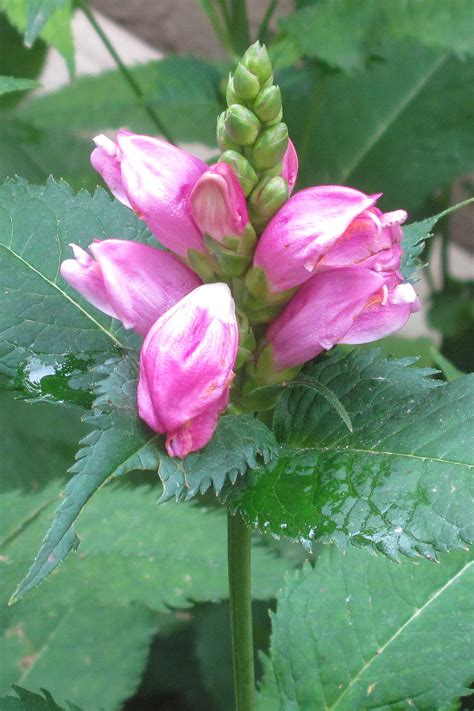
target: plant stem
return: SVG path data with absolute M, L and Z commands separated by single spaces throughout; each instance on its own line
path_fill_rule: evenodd
M 123 62 L 106 34 L 100 26 L 89 6 L 87 0 L 75 0 L 76 4 L 82 11 L 115 62 L 123 77 L 128 84 L 159 131 L 170 143 L 175 143 L 155 110 L 145 103 L 145 94 L 127 67 Z
M 229 13 L 225 3 L 219 0 L 218 5 L 222 14 L 222 18 L 218 15 L 211 0 L 201 0 L 201 6 L 208 17 L 215 33 L 224 49 L 228 51 L 230 55 L 233 55 L 233 49 L 231 40 L 229 34 L 229 28 L 231 24 Z
M 268 30 L 269 24 L 276 8 L 278 0 L 270 0 L 270 2 L 258 30 L 257 36 L 259 40 L 263 43 L 265 43 Z
M 251 558 L 251 531 L 246 525 L 242 517 L 238 512 L 234 515 L 228 512 L 228 568 L 231 624 L 236 711 L 255 711 L 255 682 L 252 623 L 250 562 Z
M 243 54 L 250 44 L 250 36 L 246 0 L 232 0 L 231 6 L 232 8 L 232 26 L 231 30 L 233 39 L 234 51 L 239 55 Z

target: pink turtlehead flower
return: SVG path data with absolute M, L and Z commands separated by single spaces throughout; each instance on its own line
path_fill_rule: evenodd
M 91 163 L 103 178 L 116 198 L 124 204 L 134 209 L 164 246 L 181 256 L 186 257 L 189 249 L 205 252 L 202 236 L 191 215 L 189 199 L 195 185 L 208 166 L 201 160 L 161 139 L 132 133 L 124 129 L 119 129 L 115 142 L 103 135 L 95 137 L 96 147 L 91 156 Z
M 214 433 L 220 413 L 227 407 L 234 366 L 237 354 L 239 336 L 234 304 L 229 287 L 222 283 L 202 285 L 186 296 L 160 318 L 150 330 L 143 344 L 140 360 L 140 374 L 138 388 L 138 409 L 140 417 L 156 432 L 166 434 L 166 447 L 170 456 L 182 457 L 205 446 Z
M 299 163 L 297 153 L 293 142 L 289 139 L 287 149 L 283 161 L 283 165 L 281 175 L 288 183 L 289 195 L 291 195 L 297 180 Z
M 267 348 L 271 348 L 275 371 L 285 370 L 302 364 L 338 343 L 366 343 L 386 336 L 402 327 L 411 313 L 419 308 L 417 296 L 411 284 L 406 283 L 394 272 L 385 273 L 359 267 L 350 266 L 317 273 L 301 287 L 280 315 L 270 324 L 266 336 Z
M 298 192 L 281 208 L 266 228 L 258 243 L 254 258 L 254 266 L 263 269 L 267 276 L 271 290 L 277 292 L 297 287 L 307 281 L 315 272 L 357 264 L 377 270 L 395 269 L 399 267 L 401 255 L 401 225 L 407 217 L 404 211 L 383 214 L 374 206 L 380 194 L 369 196 L 355 189 L 339 186 L 318 186 Z
M 126 240 L 110 239 L 101 241 L 96 240 L 89 247 L 90 254 L 76 245 L 71 245 L 75 258 L 63 261 L 60 270 L 62 277 L 86 299 L 96 307 L 107 314 L 120 320 L 126 328 L 130 328 L 144 336 L 156 320 L 177 302 L 202 283 L 200 279 L 174 256 L 157 248 Z
M 241 185 L 232 168 L 226 163 L 222 162 L 212 166 L 199 178 L 192 191 L 190 198 L 191 212 L 195 222 L 202 233 L 210 236 L 215 240 L 220 241 L 229 236 L 240 236 L 248 226 L 249 220 L 245 197 Z

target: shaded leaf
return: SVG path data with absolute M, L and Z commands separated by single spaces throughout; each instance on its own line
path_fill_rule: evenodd
M 0 708 L 4 711 L 65 711 L 63 707 L 58 706 L 49 692 L 45 689 L 41 689 L 39 694 L 34 693 L 16 685 L 11 685 L 16 696 L 4 696 L 0 697 Z M 68 703 L 68 708 L 71 711 L 82 711 L 76 706 Z
M 278 690 L 274 708 L 308 711 L 319 708 L 343 711 L 366 708 L 431 709 L 451 708 L 451 702 L 468 691 L 472 670 L 472 587 L 474 583 L 472 558 L 464 552 L 441 555 L 439 566 L 427 561 L 404 561 L 402 565 L 353 549 L 343 554 L 333 546 L 320 553 L 314 571 L 309 565 L 288 580 L 287 588 L 279 596 L 277 612 L 273 617 L 271 660 L 263 686 L 261 710 L 268 708 L 267 701 Z
M 255 468 L 259 462 L 268 463 L 277 449 L 277 444 L 273 434 L 261 421 L 251 416 L 221 416 L 217 429 L 210 442 L 204 449 L 189 455 L 184 459 L 171 458 L 162 453 L 158 472 L 164 487 L 161 502 L 166 501 L 174 497 L 178 500 L 188 500 L 200 493 L 205 493 L 210 486 L 214 487 L 216 494 L 220 494 L 227 480 L 234 484 L 239 474 L 245 474 L 248 468 Z
M 75 475 L 68 483 L 54 521 L 46 536 L 30 570 L 15 592 L 12 599 L 17 600 L 37 585 L 61 563 L 72 549 L 76 548 L 79 541 L 72 527 L 77 518 L 90 498 L 110 477 L 119 476 L 133 470 L 141 469 L 148 470 L 158 468 L 157 434 L 145 427 L 137 417 L 135 395 L 137 371 L 137 356 L 133 354 L 120 360 L 106 364 L 98 369 L 100 373 L 108 375 L 96 387 L 97 396 L 94 402 L 92 414 L 86 418 L 86 422 L 95 428 L 82 442 L 75 465 L 70 469 Z
M 473 465 L 471 427 L 474 376 L 467 376 L 447 385 L 425 378 L 433 371 L 411 367 L 413 360 L 386 360 L 373 350 L 333 354 L 307 369 L 310 376 L 320 380 L 338 396 L 351 416 L 354 430 L 351 434 L 326 403 L 310 392 L 294 390 L 282 397 L 275 413 L 275 432 L 284 444 L 279 459 L 250 473 L 247 487 L 235 492 L 236 506 L 248 521 L 264 531 L 285 535 L 309 543 L 314 539 L 334 539 L 345 545 L 347 541 L 357 545 L 372 544 L 394 558 L 400 553 L 433 556 L 435 551 L 462 547 L 473 538 L 471 495 Z
M 32 49 L 25 48 L 22 36 L 8 20 L 6 16 L 0 11 L 0 45 L 3 49 L 0 53 L 0 75 L 7 76 L 19 76 L 33 80 L 38 79 L 43 65 L 46 53 L 46 44 L 39 40 Z M 0 97 L 0 109 L 11 108 L 25 96 L 20 92 Z
M 131 68 L 131 73 L 142 88 L 146 97 L 147 104 L 155 109 L 175 140 L 200 142 L 216 146 L 215 131 L 216 117 L 222 109 L 218 88 L 221 75 L 215 65 L 190 57 L 169 57 L 162 60 Z M 73 132 L 98 132 L 104 129 L 119 128 L 124 125 L 137 132 L 156 133 L 156 128 L 118 71 L 109 71 L 95 77 L 81 77 L 73 84 L 50 94 L 31 100 L 21 113 L 22 118 L 43 129 L 67 130 Z

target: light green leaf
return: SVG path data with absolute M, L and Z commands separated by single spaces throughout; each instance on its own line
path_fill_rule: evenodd
M 471 87 L 474 80 L 474 60 L 463 62 L 424 48 L 392 43 L 381 50 L 382 60 L 354 76 L 333 73 L 320 76 L 310 69 L 295 70 L 281 77 L 286 120 L 300 156 L 300 182 L 302 186 L 317 184 L 349 184 L 369 193 L 384 192 L 384 198 L 380 203 L 385 209 L 404 208 L 412 212 L 420 207 L 431 193 L 472 167 L 474 160 L 474 148 L 471 139 Z M 455 123 L 449 119 L 454 115 L 458 116 Z
M 72 11 L 72 0 L 0 0 L 0 10 L 5 12 L 10 22 L 21 32 L 25 34 L 25 43 L 30 47 L 38 36 L 56 48 L 65 58 L 69 70 L 72 75 L 75 67 L 74 56 L 74 47 L 71 27 Z
M 334 67 L 347 71 L 361 68 L 367 61 L 371 53 L 376 53 L 378 43 L 382 37 L 388 35 L 400 40 L 412 40 L 433 49 L 446 50 L 462 55 L 474 53 L 474 45 L 472 29 L 474 18 L 472 3 L 468 0 L 390 0 L 381 3 L 374 0 L 358 0 L 357 4 L 351 0 L 322 0 L 310 6 L 302 8 L 280 21 L 280 28 L 299 46 L 301 53 L 311 58 L 317 58 Z
M 214 65 L 194 58 L 186 57 L 169 57 L 161 61 L 131 68 L 131 73 L 146 95 L 147 104 L 155 109 L 175 140 L 200 142 L 216 146 L 215 129 L 216 117 L 222 109 L 221 100 L 218 93 L 221 74 Z M 99 132 L 104 129 L 118 128 L 125 125 L 137 132 L 156 133 L 156 128 L 118 71 L 110 71 L 95 77 L 82 77 L 72 85 L 43 97 L 31 100 L 20 114 L 23 119 L 40 128 L 46 129 L 67 130 L 73 132 Z
M 465 694 L 472 679 L 473 629 L 472 587 L 474 583 L 472 558 L 464 552 L 441 555 L 439 566 L 427 561 L 405 561 L 400 566 L 382 557 L 370 555 L 365 551 L 352 549 L 343 554 L 333 546 L 320 553 L 314 571 L 309 565 L 288 580 L 287 588 L 279 597 L 277 611 L 273 618 L 271 665 L 267 671 L 269 681 L 264 680 L 260 709 L 277 708 L 287 711 L 313 711 L 317 708 L 335 711 L 353 711 L 357 709 L 446 709 L 458 697 Z M 278 696 L 273 707 L 266 705 L 275 688 L 275 678 Z
M 14 377 L 22 364 L 32 356 L 51 358 L 70 353 L 86 353 L 92 356 L 116 354 L 118 345 L 136 342 L 134 334 L 124 332 L 119 323 L 104 315 L 81 298 L 60 276 L 59 269 L 62 260 L 71 256 L 69 241 L 85 247 L 96 237 L 102 238 L 112 236 L 141 241 L 154 240 L 147 229 L 131 210 L 110 199 L 103 190 L 98 190 L 93 197 L 84 191 L 74 195 L 65 183 L 57 183 L 50 179 L 44 187 L 28 185 L 24 180 L 8 180 L 0 186 L 0 372 Z
M 0 95 L 12 92 L 23 91 L 37 87 L 39 84 L 37 81 L 29 79 L 20 78 L 5 76 L 0 76 Z
M 65 711 L 63 707 L 58 706 L 49 692 L 45 689 L 41 689 L 40 694 L 36 694 L 18 686 L 13 685 L 12 688 L 16 695 L 14 696 L 4 696 L 0 697 L 0 708 L 4 711 Z M 82 711 L 80 708 L 66 701 L 69 711 Z
M 374 350 L 336 352 L 306 370 L 310 376 L 319 380 L 335 393 L 350 414 L 353 426 L 352 434 L 323 399 L 306 390 L 292 390 L 281 398 L 275 413 L 276 437 L 285 444 L 278 460 L 249 473 L 247 487 L 235 492 L 236 505 L 247 520 L 261 530 L 298 539 L 307 544 L 316 539 L 336 540 L 345 546 L 347 542 L 357 545 L 371 544 L 390 556 L 422 554 L 433 557 L 435 551 L 462 547 L 473 540 L 472 479 L 473 459 L 471 430 L 473 415 L 474 376 L 463 377 L 448 385 L 425 378 L 432 370 L 410 367 L 414 360 L 387 360 Z
M 135 396 L 137 363 L 137 356 L 133 354 L 120 360 L 109 363 L 98 369 L 99 373 L 107 374 L 106 378 L 97 385 L 92 415 L 86 417 L 86 422 L 95 428 L 82 442 L 75 465 L 69 470 L 76 475 L 68 482 L 54 521 L 46 536 L 30 570 L 13 595 L 13 601 L 18 600 L 31 589 L 35 587 L 63 561 L 71 550 L 77 547 L 79 541 L 72 527 L 80 513 L 91 497 L 110 477 L 119 476 L 133 470 L 142 469 L 146 470 L 157 469 L 158 463 L 157 435 L 145 427 L 137 417 Z
M 171 458 L 163 454 L 160 458 L 159 473 L 164 489 L 161 501 L 166 501 L 174 497 L 178 500 L 188 500 L 200 493 L 204 493 L 213 485 L 216 494 L 220 494 L 226 481 L 235 482 L 239 474 L 244 474 L 248 468 L 255 468 L 259 462 L 268 463 L 277 449 L 277 444 L 273 434 L 261 421 L 251 416 L 242 416 L 225 416 L 220 419 L 217 429 L 211 441 L 204 449 L 189 455 L 184 459 Z

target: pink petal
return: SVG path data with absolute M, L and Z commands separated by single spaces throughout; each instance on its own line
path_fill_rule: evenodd
M 217 426 L 220 414 L 226 409 L 229 399 L 229 388 L 227 388 L 219 401 L 210 407 L 202 414 L 187 422 L 176 431 L 168 434 L 166 440 L 166 448 L 169 456 L 183 458 L 192 452 L 203 448 L 211 439 Z
M 106 289 L 100 268 L 96 262 L 81 248 L 76 245 L 71 245 L 74 251 L 75 259 L 64 260 L 60 267 L 60 273 L 64 280 L 69 284 L 94 306 L 110 316 L 117 318 L 116 314 Z
M 92 166 L 101 176 L 114 196 L 122 203 L 130 208 L 131 206 L 123 186 L 120 163 L 118 156 L 118 145 L 102 134 L 93 139 L 97 147 L 93 151 L 90 158 Z
M 283 161 L 283 166 L 281 176 L 282 177 L 287 180 L 289 189 L 289 195 L 291 195 L 297 180 L 299 164 L 296 150 L 293 142 L 289 138 L 288 146 Z

